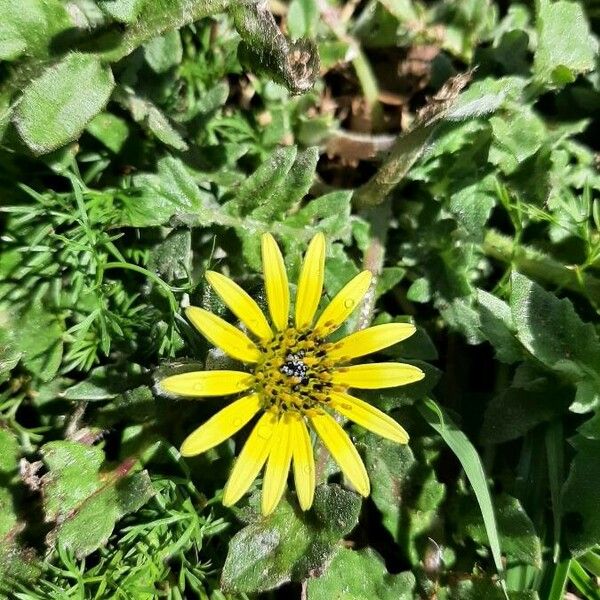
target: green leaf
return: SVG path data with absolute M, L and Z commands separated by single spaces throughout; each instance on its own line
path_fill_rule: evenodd
M 144 57 L 154 72 L 161 74 L 180 64 L 183 54 L 183 49 L 179 32 L 176 30 L 171 30 L 166 33 L 151 40 L 144 45 Z
M 124 198 L 125 202 L 121 210 L 121 224 L 137 227 L 147 227 L 165 224 L 173 217 L 177 217 L 181 221 L 189 221 L 202 226 L 209 226 L 221 211 L 220 207 L 209 192 L 199 188 L 183 163 L 174 157 L 165 157 L 158 162 L 158 175 L 140 175 L 134 181 L 139 194 Z
M 563 496 L 563 523 L 569 548 L 574 555 L 578 556 L 595 547 L 600 537 L 600 513 L 597 508 L 600 504 L 600 462 L 598 458 L 600 454 L 600 439 L 587 439 L 578 435 L 572 442 L 577 451 L 571 465 L 570 472 L 564 487 Z
M 316 0 L 292 0 L 288 8 L 287 25 L 292 39 L 298 39 L 304 37 L 312 37 L 318 20 L 319 12 Z
M 98 3 L 101 9 L 107 14 L 116 20 L 123 23 L 130 23 L 134 21 L 139 14 L 142 6 L 147 0 L 98 0 Z
M 111 471 L 100 470 L 104 462 L 104 453 L 99 447 L 68 441 L 56 441 L 45 444 L 40 451 L 49 472 L 42 478 L 43 506 L 46 520 L 56 522 L 46 541 L 52 544 L 57 543 L 73 550 L 76 556 L 80 558 L 88 555 L 106 543 L 114 528 L 116 521 L 126 514 L 138 510 L 154 494 L 147 471 L 130 473 L 135 464 L 134 459 L 128 459 Z
M 19 133 L 31 150 L 38 154 L 44 154 L 76 139 L 87 125 L 106 106 L 114 86 L 113 76 L 109 67 L 104 66 L 98 58 L 90 54 L 70 53 L 57 64 L 47 69 L 41 76 L 34 80 L 26 87 L 15 111 L 14 120 Z
M 503 551 L 508 558 L 507 563 L 508 567 L 518 564 L 526 564 L 541 568 L 542 562 L 541 545 L 533 524 L 518 499 L 504 494 L 495 497 L 495 505 L 498 530 Z M 483 545 L 488 545 L 488 538 L 481 514 L 475 502 L 468 502 L 466 498 L 457 506 L 458 527 L 463 533 L 477 543 Z
M 125 120 L 112 114 L 107 112 L 103 112 L 94 117 L 90 123 L 86 127 L 87 132 L 104 144 L 107 148 L 116 154 L 120 152 L 128 137 L 130 132 L 129 126 Z
M 547 137 L 547 131 L 542 119 L 531 110 L 521 107 L 516 113 L 510 112 L 505 115 L 495 115 L 488 120 L 492 126 L 493 142 L 489 152 L 489 159 L 491 163 L 496 165 L 507 175 L 515 172 L 523 162 L 531 157 L 541 148 Z
M 352 530 L 357 523 L 361 502 L 357 495 L 336 485 L 324 485 L 317 488 L 312 509 L 305 513 L 299 510 L 296 499 L 289 501 L 284 499 L 273 514 L 248 525 L 232 538 L 222 574 L 222 584 L 224 591 L 254 593 L 275 588 L 287 582 L 304 580 L 324 564 L 337 546 L 341 538 Z
M 512 319 L 512 315 L 509 305 L 500 299 L 484 290 L 478 289 L 477 298 L 480 321 L 479 328 L 481 332 L 494 348 L 498 360 L 510 364 L 523 359 L 523 348 L 516 338 L 516 329 Z
M 20 0 L 17 11 L 12 0 L 0 0 L 0 13 L 2 17 L 0 21 L 0 61 L 13 60 L 25 54 L 29 56 L 36 56 L 46 54 L 53 37 L 68 28 L 73 26 L 63 3 L 59 0 Z
M 526 387 L 522 387 L 517 384 L 511 386 L 494 396 L 486 408 L 480 436 L 482 443 L 489 444 L 499 444 L 520 437 L 541 423 L 549 421 L 562 415 L 567 409 L 573 393 L 567 386 L 562 385 L 553 378 L 543 378 L 533 382 Z
M 26 368 L 43 381 L 50 381 L 56 374 L 61 362 L 63 351 L 64 322 L 56 315 L 46 310 L 41 303 L 35 302 L 21 316 L 18 326 L 19 335 L 17 339 L 19 352 L 22 353 L 22 361 Z
M 297 153 L 293 164 L 284 178 L 272 192 L 267 201 L 258 206 L 251 214 L 255 218 L 269 222 L 275 219 L 281 220 L 287 210 L 295 206 L 308 192 L 314 180 L 316 167 L 319 156 L 318 148 L 311 147 Z
M 126 109 L 130 111 L 133 118 L 136 122 L 140 123 L 155 136 L 158 140 L 167 145 L 178 150 L 183 151 L 188 150 L 188 145 L 161 110 L 149 100 L 130 91 L 117 90 L 116 98 Z
M 16 328 L 11 322 L 12 318 L 9 312 L 0 307 L 0 384 L 6 381 L 9 377 L 12 370 L 17 364 L 21 357 L 21 352 L 18 348 L 14 329 Z
M 191 231 L 186 228 L 179 228 L 171 231 L 164 240 L 163 240 L 153 248 L 148 267 L 152 271 L 168 282 L 172 282 L 176 280 L 186 279 L 190 272 L 192 265 L 192 238 Z
M 241 214 L 247 214 L 253 210 L 270 204 L 270 199 L 274 191 L 284 181 L 296 158 L 297 150 L 295 146 L 276 148 L 254 173 L 247 178 L 241 185 L 235 196 L 235 208 Z
M 355 551 L 345 548 L 340 548 L 334 556 L 325 573 L 316 579 L 309 579 L 307 587 L 307 598 L 314 600 L 407 600 L 414 598 L 415 578 L 412 573 L 406 572 L 393 575 L 389 574 L 383 562 L 373 549 L 368 548 L 359 551 Z
M 447 205 L 448 210 L 454 215 L 457 221 L 465 230 L 468 234 L 470 239 L 481 242 L 485 232 L 485 226 L 496 203 L 496 193 L 494 185 L 495 176 L 488 176 L 470 185 L 464 187 L 452 195 Z
M 145 378 L 143 374 L 143 368 L 136 364 L 129 362 L 123 365 L 115 365 L 103 366 L 93 369 L 87 379 L 68 388 L 60 395 L 67 400 L 96 401 L 105 400 L 114 398 L 126 390 L 138 386 Z
M 536 22 L 538 37 L 538 42 L 534 57 L 534 69 L 535 77 L 543 84 L 560 86 L 573 81 L 578 74 L 594 70 L 598 49 L 598 43 L 591 33 L 589 25 L 582 5 L 576 2 L 543 0 L 538 3 L 539 9 Z
M 436 479 L 435 473 L 429 465 L 417 461 L 408 445 L 401 446 L 369 433 L 362 436 L 364 446 L 365 462 L 372 485 L 371 497 L 382 514 L 382 523 L 401 547 L 413 565 L 418 565 L 422 557 L 421 542 L 432 528 L 439 517 L 438 513 L 439 507 L 445 496 L 445 486 Z
M 449 598 L 453 600 L 539 600 L 538 594 L 534 591 L 513 591 L 505 592 L 497 583 L 488 578 L 473 578 L 460 581 L 451 586 Z
M 503 577 L 504 571 L 497 524 L 491 497 L 482 463 L 476 449 L 466 436 L 449 418 L 436 403 L 428 399 L 423 403 L 418 405 L 418 409 L 427 422 L 442 438 L 458 458 L 472 487 L 478 502 L 484 523 L 489 544 L 498 574 Z
M 600 342 L 593 326 L 582 321 L 568 299 L 559 299 L 555 296 L 521 274 L 514 273 L 512 277 L 512 288 L 510 303 L 518 338 L 523 345 L 533 356 L 547 367 L 561 374 L 573 382 L 589 380 L 596 389 L 600 389 Z M 592 409 L 596 405 L 592 402 L 587 406 L 581 406 L 579 412 Z

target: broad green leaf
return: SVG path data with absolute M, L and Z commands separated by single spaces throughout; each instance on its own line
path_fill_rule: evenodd
M 314 34 L 314 29 L 317 23 L 319 12 L 316 0 L 292 0 L 289 6 L 287 18 L 287 25 L 292 39 L 298 39 L 304 37 L 312 37 Z
M 535 77 L 543 84 L 555 86 L 562 86 L 575 80 L 577 75 L 594 69 L 598 50 L 598 42 L 591 34 L 589 25 L 582 4 L 560 0 L 554 3 L 547 0 L 540 0 L 536 23 L 538 36 L 538 42 L 534 57 L 534 69 Z
M 63 3 L 59 0 L 21 0 L 16 11 L 16 5 L 10 0 L 0 0 L 0 13 L 2 17 L 0 21 L 0 61 L 13 60 L 25 54 L 32 56 L 45 55 L 54 36 L 68 28 L 73 26 Z
M 107 542 L 117 521 L 126 514 L 137 510 L 154 494 L 147 471 L 131 472 L 136 462 L 132 459 L 128 459 L 111 471 L 101 470 L 104 462 L 104 453 L 99 447 L 68 441 L 53 441 L 45 444 L 41 449 L 42 457 L 49 472 L 42 478 L 43 504 L 45 520 L 55 522 L 55 526 L 48 535 L 47 541 L 52 544 L 58 543 L 72 550 L 78 558 L 86 556 Z
M 3 483 L 0 486 L 0 545 L 2 545 L 4 539 L 16 525 L 18 520 L 16 513 L 14 491 L 10 483 L 18 472 L 18 460 L 20 453 L 19 444 L 14 434 L 0 423 L 0 481 Z
M 495 582 L 488 578 L 470 578 L 457 582 L 450 587 L 448 595 L 440 596 L 449 600 L 539 600 L 538 594 L 534 591 L 510 591 L 506 592 Z
M 0 384 L 8 379 L 12 370 L 17 364 L 21 356 L 15 337 L 15 326 L 11 323 L 12 319 L 11 314 L 6 310 L 0 308 Z
M 22 361 L 26 368 L 43 381 L 49 381 L 55 376 L 60 365 L 63 353 L 63 344 L 64 324 L 58 315 L 48 311 L 41 302 L 35 302 L 21 315 L 18 325 L 19 335 L 16 340 L 18 349 L 22 356 Z
M 144 57 L 152 69 L 157 73 L 164 73 L 176 66 L 180 63 L 183 55 L 183 49 L 179 32 L 176 30 L 171 30 L 166 33 L 151 40 L 144 45 Z
M 532 565 L 540 569 L 542 563 L 542 556 L 540 540 L 536 533 L 534 526 L 518 499 L 503 494 L 495 497 L 495 505 L 498 531 L 503 551 L 507 558 L 507 566 L 522 563 Z M 459 502 L 457 509 L 457 517 L 458 527 L 463 533 L 477 543 L 483 545 L 488 545 L 488 540 L 483 519 L 476 503 L 465 498 Z
M 191 231 L 187 228 L 179 228 L 171 231 L 166 238 L 156 245 L 152 250 L 149 263 L 149 269 L 156 273 L 162 278 L 169 282 L 181 279 L 186 279 L 191 270 L 193 254 L 192 249 L 192 240 Z
M 510 112 L 505 115 L 494 115 L 489 121 L 492 127 L 493 142 L 489 152 L 489 159 L 491 163 L 497 165 L 504 174 L 511 174 L 520 167 L 523 162 L 531 157 L 541 148 L 547 137 L 547 131 L 542 119 L 531 110 L 521 108 L 515 112 Z
M 283 183 L 296 159 L 297 149 L 294 145 L 287 147 L 276 148 L 257 170 L 242 183 L 235 196 L 235 209 L 241 214 L 245 214 L 257 209 L 270 205 L 271 197 L 274 191 Z
M 572 442 L 577 452 L 572 462 L 570 472 L 564 487 L 563 496 L 563 524 L 569 548 L 575 556 L 581 555 L 596 546 L 600 537 L 600 513 L 597 508 L 600 504 L 600 462 L 598 458 L 600 454 L 600 439 L 587 439 L 578 435 Z
M 516 330 L 509 305 L 497 297 L 484 290 L 478 289 L 477 294 L 478 310 L 480 318 L 479 328 L 481 332 L 493 346 L 498 360 L 507 363 L 515 363 L 523 358 L 523 348 L 516 338 Z
M 382 514 L 382 523 L 402 549 L 413 565 L 418 565 L 422 556 L 422 542 L 430 531 L 439 517 L 438 510 L 445 496 L 445 486 L 437 480 L 433 469 L 428 465 L 417 461 L 409 445 L 401 446 L 372 434 L 365 434 L 362 438 L 365 450 L 365 462 L 372 485 L 371 497 Z
M 568 386 L 562 385 L 553 378 L 545 378 L 534 382 L 526 388 L 515 385 L 509 387 L 493 397 L 486 408 L 480 437 L 483 444 L 499 444 L 520 437 L 541 423 L 550 421 L 554 418 L 559 417 L 567 410 L 572 397 L 572 392 Z
M 309 579 L 307 587 L 307 598 L 314 600 L 408 600 L 414 599 L 415 578 L 411 571 L 392 575 L 388 573 L 384 563 L 374 550 L 369 548 L 357 551 L 346 548 L 340 548 L 334 556 L 325 573 L 316 579 Z
M 158 175 L 141 175 L 134 179 L 135 189 L 128 195 L 122 198 L 123 204 L 121 211 L 121 224 L 126 226 L 147 227 L 165 224 L 173 217 L 203 226 L 208 226 L 218 219 L 221 209 L 210 193 L 198 187 L 183 163 L 174 157 L 165 157 L 158 162 Z
M 147 3 L 147 0 L 98 0 L 98 4 L 103 11 L 119 22 L 130 23 L 134 21 L 138 15 L 141 9 L 143 4 Z
M 109 67 L 104 66 L 98 58 L 90 54 L 71 53 L 64 57 L 60 62 L 44 71 L 40 77 L 34 80 L 26 87 L 15 111 L 14 120 L 19 133 L 31 150 L 38 154 L 43 154 L 60 147 L 77 138 L 86 126 L 106 106 L 114 86 L 113 76 Z
M 138 386 L 145 378 L 142 367 L 134 363 L 127 363 L 124 365 L 111 365 L 98 367 L 92 370 L 88 378 L 66 389 L 60 396 L 68 400 L 97 401 L 111 399 L 128 389 Z
M 275 512 L 248 525 L 232 538 L 222 574 L 222 586 L 225 591 L 255 593 L 272 589 L 290 581 L 302 581 L 327 561 L 343 536 L 348 534 L 356 525 L 361 504 L 360 498 L 354 493 L 346 490 L 337 485 L 322 485 L 317 488 L 312 509 L 304 514 L 298 507 L 296 499 L 282 501 Z
M 318 148 L 310 147 L 298 153 L 288 173 L 279 183 L 268 198 L 268 202 L 264 202 L 252 212 L 252 217 L 269 222 L 275 218 L 281 220 L 287 210 L 294 207 L 308 192 L 314 180 L 316 167 L 319 156 Z
M 102 112 L 92 119 L 92 121 L 86 126 L 86 131 L 100 141 L 110 150 L 116 154 L 120 152 L 128 137 L 131 129 L 125 120 L 110 113 L 106 112 Z
M 517 337 L 527 350 L 540 362 L 574 382 L 589 380 L 596 389 L 600 389 L 600 342 L 593 326 L 589 323 L 584 323 L 575 311 L 570 300 L 558 298 L 521 274 L 514 273 L 512 277 L 512 290 L 510 300 L 514 323 L 517 329 Z M 587 407 L 580 406 L 578 412 L 593 409 L 595 400 L 593 395 L 592 401 Z
M 161 110 L 152 102 L 146 98 L 135 94 L 129 90 L 125 93 L 120 89 L 116 95 L 118 100 L 126 109 L 130 111 L 132 116 L 135 121 L 142 124 L 144 128 L 148 129 L 157 139 L 167 145 L 179 150 L 183 151 L 188 149 L 187 144 L 180 134 Z
M 448 210 L 454 215 L 457 221 L 467 232 L 469 238 L 478 241 L 483 241 L 485 226 L 496 203 L 496 194 L 494 184 L 495 176 L 488 176 L 459 190 L 451 196 L 447 205 Z
M 427 422 L 442 438 L 459 460 L 472 487 L 478 502 L 484 523 L 489 545 L 498 574 L 503 577 L 504 571 L 497 524 L 491 497 L 482 463 L 476 449 L 466 436 L 441 409 L 436 403 L 428 399 L 423 403 L 418 405 L 418 409 Z

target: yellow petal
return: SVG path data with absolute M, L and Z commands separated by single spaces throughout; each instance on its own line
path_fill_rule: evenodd
M 334 347 L 328 351 L 328 357 L 337 362 L 345 362 L 349 360 L 375 352 L 400 342 L 413 335 L 416 329 L 413 325 L 405 323 L 390 323 L 375 326 L 362 330 L 356 332 L 335 343 Z
M 264 414 L 258 421 L 243 448 L 235 464 L 224 490 L 223 501 L 224 506 L 230 506 L 234 504 L 245 494 L 265 463 L 270 450 L 274 431 L 278 420 L 276 415 L 269 411 Z
M 268 306 L 272 321 L 275 326 L 278 330 L 283 330 L 287 328 L 288 323 L 290 299 L 289 292 L 288 280 L 282 255 L 280 250 L 275 240 L 271 234 L 267 233 L 262 235 L 261 246 L 263 269 Z
M 285 415 L 283 415 L 277 424 L 273 436 L 273 440 L 267 463 L 263 482 L 262 497 L 262 514 L 265 516 L 270 514 L 275 509 L 279 502 L 284 491 L 290 467 L 291 459 L 292 455 L 290 418 Z
M 321 335 L 328 335 L 337 329 L 358 306 L 368 289 L 372 279 L 372 275 L 370 271 L 366 270 L 356 276 L 338 293 L 324 310 L 317 321 L 314 329 Z
M 207 271 L 205 275 L 209 283 L 229 308 L 248 328 L 253 333 L 260 339 L 271 339 L 273 334 L 271 329 L 263 313 L 255 301 L 239 286 L 229 278 L 219 273 L 212 271 Z
M 185 313 L 190 321 L 211 343 L 220 348 L 226 353 L 236 359 L 249 363 L 257 362 L 261 356 L 260 350 L 257 347 L 246 335 L 234 326 L 208 311 L 201 308 L 191 306 L 186 309 Z
M 301 509 L 305 511 L 311 507 L 313 502 L 315 489 L 315 467 L 311 440 L 309 435 L 303 418 L 296 417 L 291 419 L 292 435 L 293 467 L 296 491 Z
M 417 367 L 408 364 L 391 362 L 389 363 L 377 363 L 340 367 L 332 372 L 332 382 L 343 386 L 367 389 L 375 389 L 393 387 L 409 384 L 420 380 L 424 378 L 424 373 Z
M 361 496 L 368 496 L 370 492 L 370 482 L 365 467 L 361 458 L 349 437 L 335 419 L 326 412 L 310 416 L 312 425 L 325 446 L 339 466 L 344 474 Z
M 324 234 L 318 233 L 312 239 L 306 252 L 302 266 L 299 280 L 296 300 L 295 319 L 297 329 L 303 329 L 307 327 L 311 324 L 322 294 L 324 275 L 325 254 L 326 244 Z
M 215 370 L 211 371 L 190 372 L 168 377 L 159 382 L 159 387 L 165 392 L 181 396 L 198 397 L 219 396 L 237 393 L 245 390 L 252 386 L 254 379 L 253 375 L 243 372 L 228 370 Z
M 218 412 L 201 426 L 192 432 L 183 442 L 180 451 L 183 456 L 193 456 L 204 452 L 226 440 L 246 425 L 259 410 L 262 404 L 258 394 L 252 394 L 235 401 Z
M 391 440 L 397 443 L 404 444 L 408 443 L 409 437 L 406 431 L 391 417 L 368 403 L 344 393 L 334 392 L 331 395 L 330 407 L 359 425 L 383 437 Z

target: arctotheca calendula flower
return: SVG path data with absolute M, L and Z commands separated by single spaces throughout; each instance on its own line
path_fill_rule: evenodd
M 326 340 L 359 305 L 370 286 L 372 274 L 365 270 L 352 279 L 314 320 L 323 289 L 326 242 L 321 232 L 312 239 L 305 255 L 298 284 L 293 322 L 290 318 L 290 293 L 283 258 L 275 240 L 269 233 L 262 236 L 261 246 L 265 288 L 270 316 L 270 323 L 254 300 L 232 280 L 216 272 L 206 272 L 206 279 L 223 301 L 247 328 L 253 339 L 221 318 L 201 308 L 188 307 L 186 314 L 191 323 L 212 343 L 234 358 L 248 364 L 248 371 L 218 370 L 186 373 L 165 378 L 159 383 L 162 389 L 171 394 L 189 397 L 241 395 L 187 437 L 181 447 L 182 456 L 193 456 L 204 452 L 229 438 L 261 413 L 236 462 L 224 490 L 223 503 L 227 506 L 233 505 L 245 494 L 266 463 L 262 492 L 262 511 L 265 516 L 274 510 L 281 498 L 292 466 L 299 504 L 304 511 L 312 506 L 315 486 L 315 466 L 308 426 L 314 430 L 354 488 L 364 497 L 370 494 L 370 483 L 365 467 L 353 443 L 332 414 L 337 413 L 383 437 L 401 444 L 409 442 L 407 432 L 388 415 L 348 393 L 348 388 L 367 389 L 388 388 L 416 382 L 424 377 L 423 371 L 414 366 L 397 362 L 349 364 L 352 360 L 400 342 L 414 333 L 414 325 L 401 323 L 381 324 L 353 333 L 336 342 Z

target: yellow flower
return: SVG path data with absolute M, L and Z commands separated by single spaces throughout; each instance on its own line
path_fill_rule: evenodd
M 291 465 L 299 502 L 304 511 L 312 506 L 315 486 L 315 469 L 312 445 L 307 426 L 312 427 L 354 488 L 363 496 L 369 496 L 370 484 L 364 464 L 349 437 L 332 415 L 334 411 L 381 436 L 402 444 L 408 443 L 408 434 L 394 419 L 367 403 L 348 394 L 348 388 L 372 389 L 393 387 L 418 381 L 425 376 L 419 368 L 403 363 L 378 363 L 347 365 L 351 360 L 372 353 L 408 338 L 416 330 L 411 324 L 393 323 L 374 326 L 351 334 L 336 342 L 327 341 L 359 304 L 369 288 L 372 276 L 369 271 L 360 272 L 338 293 L 313 323 L 323 287 L 326 242 L 320 232 L 312 240 L 305 255 L 298 284 L 293 325 L 289 321 L 290 298 L 287 276 L 282 255 L 273 237 L 269 233 L 262 236 L 262 257 L 266 294 L 271 320 L 270 324 L 254 300 L 232 280 L 216 272 L 207 272 L 205 277 L 223 301 L 248 329 L 253 339 L 232 325 L 202 308 L 190 307 L 185 311 L 192 324 L 212 343 L 234 358 L 251 365 L 251 372 L 220 370 L 187 373 L 164 378 L 159 386 L 168 393 L 190 397 L 206 397 L 245 393 L 211 418 L 187 437 L 180 448 L 183 456 L 197 455 L 221 443 L 245 426 L 257 413 L 262 412 L 237 460 L 224 490 L 223 503 L 227 506 L 233 505 L 245 494 L 266 463 L 262 496 L 262 511 L 265 516 L 273 511 L 282 497 Z

